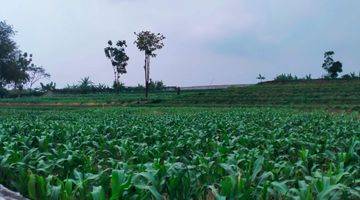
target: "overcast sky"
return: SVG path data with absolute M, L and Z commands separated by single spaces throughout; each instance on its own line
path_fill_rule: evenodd
M 130 58 L 127 74 L 122 77 L 122 81 L 129 85 L 143 84 L 143 69 L 144 55 L 138 51 L 133 43 L 135 39 L 134 31 L 148 30 L 162 33 L 167 37 L 164 48 L 158 52 L 158 56 L 151 62 L 151 79 L 156 80 L 163 80 L 166 85 L 178 85 L 183 86 L 217 84 L 256 83 L 256 76 L 261 72 L 268 80 L 281 73 L 291 73 L 302 77 L 310 73 L 317 78 L 324 73 L 321 68 L 324 50 L 335 50 L 335 59 L 343 62 L 345 72 L 360 71 L 360 0 L 207 0 L 42 0 L 7 0 L 0 3 L 0 19 L 14 26 L 17 32 L 16 41 L 22 50 L 33 53 L 35 63 L 44 66 L 51 74 L 58 86 L 75 83 L 83 77 L 88 76 L 96 83 L 112 83 L 112 68 L 103 51 L 109 39 L 116 40 L 127 40 L 129 44 L 127 51 Z

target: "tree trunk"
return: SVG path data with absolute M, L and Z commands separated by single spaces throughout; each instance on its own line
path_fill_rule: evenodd
M 116 77 L 117 81 L 117 88 L 116 88 L 118 93 L 120 93 L 120 73 L 117 72 L 117 79 Z
M 113 66 L 114 76 L 114 86 L 116 86 L 118 81 L 117 80 L 117 73 L 116 68 L 117 67 Z M 115 87 L 114 89 L 116 89 Z
M 149 79 L 150 75 L 149 77 L 150 71 L 150 55 L 146 54 L 145 57 L 145 64 L 144 68 L 145 72 L 145 98 L 148 99 L 149 87 Z

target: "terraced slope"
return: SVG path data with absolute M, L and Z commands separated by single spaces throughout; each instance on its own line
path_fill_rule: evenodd
M 41 97 L 9 99 L 0 99 L 0 105 L 6 106 L 17 105 L 48 105 L 97 106 L 102 105 L 109 106 L 116 105 L 137 106 L 141 105 L 156 106 L 302 106 L 317 107 L 321 106 L 326 107 L 360 109 L 360 80 L 347 81 L 341 80 L 330 81 L 316 80 L 314 81 L 303 81 L 287 83 L 264 83 L 241 88 L 233 88 L 218 90 L 203 90 L 183 91 L 179 96 L 174 92 L 162 92 L 152 93 L 149 101 L 144 101 L 142 93 L 100 94 L 59 95 L 48 95 Z
M 265 83 L 242 88 L 235 88 L 224 90 L 214 91 L 196 92 L 185 94 L 173 100 L 173 103 L 184 104 L 192 104 L 196 103 L 201 104 L 217 104 L 240 105 L 329 105 L 336 106 L 353 105 L 357 106 L 360 105 L 360 81 L 312 81 L 310 82 L 276 83 Z

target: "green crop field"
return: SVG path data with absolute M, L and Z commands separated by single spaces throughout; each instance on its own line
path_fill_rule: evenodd
M 243 1 L 239 0 L 173 1 L 116 0 L 30 1 L 2 0 L 0 7 L 0 200 L 360 200 L 360 26 L 360 0 L 334 1 Z
M 312 81 L 302 81 L 282 83 L 269 83 L 259 84 L 241 88 L 232 88 L 220 90 L 204 90 L 184 91 L 179 95 L 174 92 L 152 92 L 148 101 L 144 101 L 144 93 L 133 93 L 127 92 L 118 94 L 110 93 L 86 94 L 51 94 L 40 97 L 32 97 L 8 99 L 0 99 L 0 106 L 23 105 L 31 106 L 36 105 L 50 106 L 54 105 L 61 106 L 121 106 L 196 106 L 246 106 L 287 107 L 334 108 L 344 110 L 360 110 L 360 80 L 314 80 Z
M 291 109 L 273 108 L 79 108 L 33 108 L 4 108 L 0 110 L 0 183 L 32 199 L 202 199 L 298 199 L 302 200 L 321 199 L 360 199 L 360 126 L 358 114 L 332 114 L 322 111 L 305 112 Z

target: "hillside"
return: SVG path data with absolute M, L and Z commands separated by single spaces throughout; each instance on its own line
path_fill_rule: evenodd
M 352 81 L 338 80 L 327 81 L 321 80 L 314 80 L 312 81 L 303 81 L 283 83 L 268 82 L 247 87 L 222 89 L 216 90 L 200 90 L 182 91 L 179 96 L 174 92 L 157 92 L 151 93 L 149 101 L 144 101 L 142 93 L 125 93 L 115 94 L 111 93 L 99 94 L 59 95 L 57 94 L 47 95 L 40 97 L 33 97 L 9 99 L 0 99 L 0 105 L 5 106 L 28 106 L 37 105 L 50 106 L 55 105 L 60 106 L 64 105 L 79 106 L 136 106 L 140 105 L 157 106 L 286 106 L 323 107 L 359 109 L 360 103 L 360 80 L 350 80 Z
M 344 81 L 345 80 L 328 81 L 322 81 L 316 80 L 314 81 L 304 81 L 281 83 L 269 82 L 241 88 L 230 88 L 226 90 L 196 92 L 185 94 L 175 99 L 174 102 L 185 104 L 187 103 L 210 104 L 246 105 L 330 105 L 335 106 L 356 105 L 360 105 L 360 80 Z

